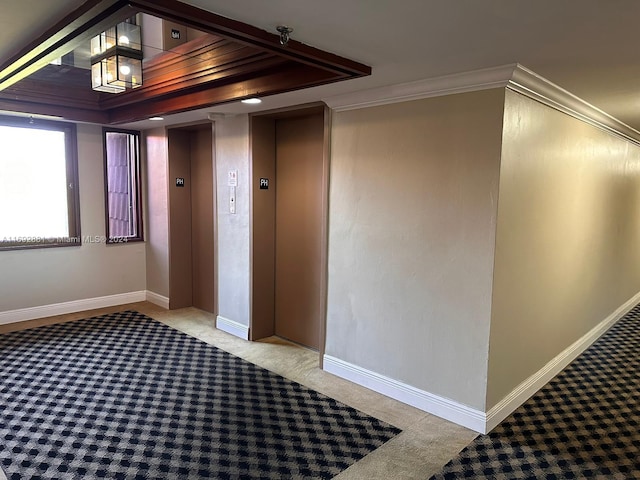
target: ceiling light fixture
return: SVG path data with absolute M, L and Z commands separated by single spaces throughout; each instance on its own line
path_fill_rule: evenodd
M 281 25 L 277 26 L 276 30 L 280 33 L 280 43 L 281 45 L 286 47 L 290 39 L 290 35 L 293 31 L 293 29 L 287 26 Z
M 152 117 L 150 117 L 149 120 L 152 121 L 160 121 L 164 120 L 164 117 L 156 116 Z
M 135 16 L 128 20 L 108 29 L 91 39 L 91 66 L 92 88 L 97 91 L 112 93 L 121 93 L 127 89 L 136 88 L 142 85 L 142 51 L 140 26 L 135 23 Z
M 242 103 L 247 104 L 258 104 L 262 103 L 262 100 L 254 97 L 255 98 L 249 98 L 241 100 Z

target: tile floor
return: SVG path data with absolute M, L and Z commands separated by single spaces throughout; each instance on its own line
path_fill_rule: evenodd
M 334 478 L 339 480 L 356 479 L 425 479 L 436 473 L 477 436 L 474 432 L 334 376 L 319 369 L 318 353 L 275 337 L 257 342 L 248 342 L 216 329 L 214 315 L 194 308 L 188 308 L 170 311 L 147 302 L 143 302 L 6 325 L 0 325 L 0 333 L 73 320 L 128 309 L 136 310 L 181 331 L 331 397 L 402 429 L 402 433 Z M 0 480 L 5 479 L 0 471 Z

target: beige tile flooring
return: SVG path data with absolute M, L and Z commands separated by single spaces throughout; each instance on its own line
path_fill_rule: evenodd
M 0 333 L 54 323 L 64 322 L 127 309 L 134 309 L 185 333 L 331 397 L 379 419 L 401 428 L 403 432 L 334 478 L 339 480 L 356 479 L 426 479 L 438 471 L 476 436 L 474 432 L 339 378 L 319 369 L 318 353 L 275 337 L 257 342 L 248 342 L 216 329 L 214 315 L 192 308 L 169 311 L 147 302 L 138 303 L 53 317 L 8 325 L 0 325 Z M 0 480 L 4 477 L 0 471 Z

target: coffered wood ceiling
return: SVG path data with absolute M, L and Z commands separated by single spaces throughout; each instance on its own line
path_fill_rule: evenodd
M 137 122 L 127 125 L 133 128 L 148 128 L 160 125 L 207 120 L 208 113 L 239 114 L 313 102 L 366 89 L 516 63 L 523 65 L 634 128 L 640 131 L 640 55 L 637 20 L 640 15 L 640 1 L 636 0 L 454 0 L 181 0 L 186 4 L 252 25 L 266 32 L 275 32 L 276 25 L 285 24 L 294 28 L 293 38 L 303 43 L 373 66 L 372 75 L 264 97 L 262 105 L 252 106 L 232 102 L 166 116 L 165 122 Z M 47 26 L 82 4 L 85 0 L 1 0 L 0 5 L 0 64 L 32 39 L 40 35 Z
M 175 0 L 89 0 L 48 30 L 41 36 L 0 65 L 0 110 L 60 116 L 70 120 L 112 124 L 131 122 L 158 115 L 165 115 L 225 103 L 252 96 L 265 96 L 367 75 L 371 73 L 370 67 L 292 40 L 285 47 L 280 44 L 279 36 Z M 84 43 L 104 29 L 138 12 L 142 12 L 195 28 L 207 34 L 144 62 L 144 86 L 118 95 L 91 91 L 90 72 L 85 69 L 48 63 Z

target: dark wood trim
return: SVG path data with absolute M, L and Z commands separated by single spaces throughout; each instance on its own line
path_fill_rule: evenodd
M 114 124 L 131 122 L 145 119 L 151 116 L 182 112 L 233 101 L 250 96 L 264 96 L 326 83 L 335 80 L 330 72 L 319 70 L 310 70 L 306 67 L 301 65 L 293 65 L 288 68 L 269 73 L 265 75 L 231 83 L 193 92 L 187 92 L 179 96 L 156 99 L 140 102 L 110 110 L 109 123 Z
M 205 54 L 210 50 L 218 49 L 221 45 L 232 44 L 233 42 L 218 36 L 210 34 L 205 34 L 200 37 L 177 46 L 168 51 L 160 53 L 152 58 L 145 61 L 144 65 L 145 75 L 148 77 L 152 77 L 157 74 L 156 71 L 163 71 L 171 67 L 179 67 L 184 64 L 183 57 L 193 57 L 198 58 Z
M 144 119 L 156 115 L 166 115 L 238 100 L 250 96 L 265 96 L 336 81 L 336 77 L 328 72 L 289 62 L 281 64 L 279 59 L 267 59 L 262 63 L 254 65 L 255 71 L 247 71 L 240 68 L 233 68 L 227 71 L 210 73 L 202 72 L 201 77 L 183 83 L 178 79 L 169 79 L 165 85 L 151 86 L 151 93 L 144 87 L 119 95 L 97 94 L 89 90 L 78 95 L 74 95 L 77 89 L 68 89 L 61 86 L 56 87 L 28 79 L 0 93 L 0 109 L 11 111 L 60 117 L 66 120 L 105 124 L 115 124 Z
M 292 40 L 285 48 L 279 44 L 279 35 L 173 0 L 87 0 L 84 4 L 55 25 L 0 67 L 0 108 L 11 111 L 58 116 L 71 120 L 107 124 L 140 120 L 156 115 L 166 115 L 234 101 L 251 96 L 266 96 L 371 74 L 370 67 Z M 209 34 L 177 47 L 178 55 L 168 53 L 145 63 L 144 85 L 137 89 L 116 95 L 92 92 L 89 85 L 80 92 L 72 84 L 54 86 L 39 78 L 26 78 L 53 59 L 61 56 L 106 28 L 131 16 L 139 11 L 147 13 L 201 30 Z
M 283 66 L 283 60 L 274 57 L 262 59 L 249 59 L 219 66 L 177 78 L 168 73 L 166 77 L 161 78 L 158 84 L 151 84 L 147 87 L 139 88 L 117 98 L 100 103 L 102 107 L 108 109 L 117 109 L 123 106 L 165 96 L 175 97 L 190 91 L 216 88 L 222 84 L 229 83 L 235 79 L 243 79 L 252 74 L 257 74 Z
M 303 63 L 308 63 L 324 69 L 342 73 L 346 76 L 353 77 L 371 75 L 371 67 L 310 46 L 291 39 L 286 47 L 280 45 L 279 36 L 253 26 L 221 16 L 175 0 L 133 0 L 129 3 L 142 12 L 172 20 L 178 23 L 182 23 L 202 31 L 219 35 L 243 43 L 268 50 L 277 52 L 280 56 Z
M 103 109 L 112 109 L 162 96 L 172 95 L 192 89 L 212 88 L 223 82 L 228 82 L 230 78 L 236 78 L 275 68 L 287 62 L 280 57 L 224 40 L 218 40 L 218 37 L 208 35 L 203 39 L 197 39 L 189 56 L 178 56 L 166 53 L 145 63 L 144 85 L 134 90 L 116 95 L 108 95 L 100 102 Z
M 321 256 L 320 300 L 320 330 L 319 335 L 320 339 L 319 354 L 319 368 L 323 370 L 324 362 L 324 355 L 326 351 L 326 330 L 327 316 L 328 294 L 328 262 L 329 240 L 329 203 L 330 169 L 331 127 L 331 109 L 325 104 L 323 104 L 324 130 L 323 161 L 323 170 L 322 189 L 323 187 L 322 210 Z
M 71 106 L 66 107 L 54 104 L 42 103 L 23 100 L 16 100 L 4 97 L 0 91 L 0 110 L 6 111 L 36 115 L 43 115 L 60 118 L 69 121 L 83 122 L 101 124 L 109 124 L 109 112 L 105 111 L 93 110 L 78 108 Z
M 71 123 L 64 123 L 66 148 L 67 155 L 66 159 L 67 177 L 67 196 L 69 227 L 69 236 L 77 239 L 77 244 L 82 244 L 81 231 L 80 202 L 79 193 L 78 149 L 77 134 L 77 128 L 75 124 Z M 58 124 L 60 122 L 51 122 Z
M 68 87 L 64 85 L 48 83 L 41 80 L 33 80 L 30 78 L 25 78 L 20 82 L 5 90 L 0 92 L 0 98 L 51 105 L 58 105 L 62 107 L 72 106 L 73 108 L 100 111 L 100 94 L 89 88 L 80 90 L 75 86 Z

